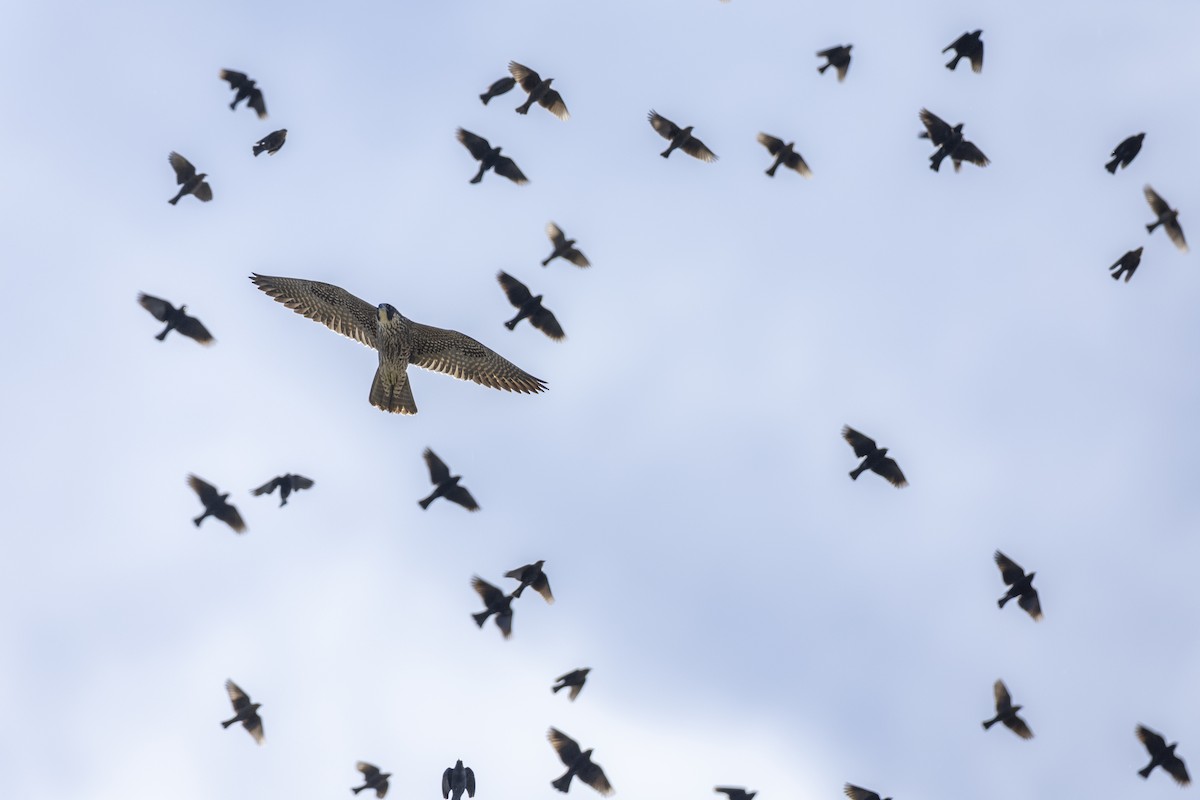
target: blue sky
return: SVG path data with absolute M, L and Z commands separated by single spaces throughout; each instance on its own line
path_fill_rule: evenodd
M 1166 734 L 1198 769 L 1196 536 L 1197 278 L 1161 231 L 1147 238 L 1146 182 L 1170 202 L 1195 240 L 1198 115 L 1189 110 L 1200 8 L 1182 1 L 1128 4 L 683 2 L 525 3 L 21 4 L 0 31 L 5 252 L 3 483 L 8 507 L 0 599 L 1 796 L 31 798 L 229 797 L 346 792 L 361 758 L 393 772 L 394 795 L 435 798 L 441 771 L 460 757 L 477 772 L 480 800 L 516 795 L 552 800 L 560 766 L 544 735 L 552 725 L 592 748 L 621 797 L 708 797 L 717 783 L 758 788 L 761 799 L 837 797 L 845 780 L 903 797 L 1175 796 L 1167 776 L 1136 777 L 1147 758 L 1132 732 L 1139 721 Z M 386 416 L 366 403 L 376 355 L 273 303 L 246 280 L 251 271 L 329 281 L 419 321 L 469 333 L 550 384 L 543 396 L 508 395 L 414 368 L 417 417 Z M 473 625 L 472 574 L 489 579 L 542 558 L 559 602 L 522 597 L 510 641 Z M 476 100 L 512 59 L 555 78 L 573 118 L 513 114 L 521 95 Z M 923 107 L 958 123 L 994 163 L 932 174 L 916 113 Z M 502 269 L 542 293 L 569 336 L 559 345 L 527 327 L 502 328 L 512 312 L 494 277 Z M 899 492 L 871 474 L 853 483 L 844 423 L 891 447 L 912 485 Z M 1037 574 L 1046 620 L 994 607 L 1003 587 L 990 555 L 997 547 Z M 453 133 L 460 125 L 504 147 L 532 182 L 467 184 L 476 167 Z M 211 349 L 171 336 L 135 303 L 139 290 L 188 305 L 218 339 Z M 430 491 L 421 452 L 428 445 L 464 478 L 483 511 L 415 504 Z M 192 471 L 233 495 L 250 532 L 189 523 L 200 507 L 184 480 Z M 657 157 L 665 145 L 644 119 L 651 108 L 696 132 L 721 160 Z M 1033 741 L 981 728 L 998 677 L 1026 707 Z M 262 702 L 267 744 L 216 724 L 229 715 L 226 677 Z M 215 200 L 172 207 L 171 149 L 209 173 Z M 220 68 L 244 70 L 264 88 L 270 119 L 230 110 Z M 795 142 L 815 175 L 767 177 L 760 130 Z M 945 71 L 941 47 L 971 29 L 984 29 L 985 71 Z M 542 267 L 550 219 L 577 240 L 594 268 Z M 317 480 L 283 509 L 248 490 L 288 470 Z M 856 45 L 846 82 L 817 74 L 814 52 L 840 42 Z M 548 692 L 553 677 L 583 665 L 595 668 L 577 703 Z M 1144 152 L 1115 177 L 1102 170 L 1111 148 L 1145 130 Z M 1143 264 L 1130 284 L 1112 282 L 1105 267 L 1142 244 Z M 290 138 L 277 156 L 251 158 L 252 143 L 281 126 Z

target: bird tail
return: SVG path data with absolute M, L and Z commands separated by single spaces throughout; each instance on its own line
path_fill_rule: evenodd
M 866 469 L 866 465 L 864 464 L 849 473 L 852 480 L 856 480 L 862 473 Z
M 159 341 L 164 341 L 166 336 L 170 329 L 171 328 L 166 328 L 159 334 L 155 336 L 155 339 Z
M 669 148 L 661 153 L 660 152 L 660 156 L 667 159 L 672 151 L 672 148 L 669 147 Z
M 998 599 L 998 607 L 1002 609 L 1009 600 L 1013 598 L 1007 595 Z
M 822 74 L 832 65 L 832 63 L 828 63 L 818 68 L 819 73 Z
M 1115 158 L 1106 164 L 1106 169 L 1111 174 L 1115 174 L 1120 160 L 1119 158 Z
M 564 793 L 568 792 L 571 780 L 573 776 L 571 772 L 568 772 L 552 782 L 552 786 L 559 791 Z
M 566 688 L 566 687 L 565 683 L 564 685 L 557 685 L 552 687 L 552 692 L 556 694 L 560 689 Z
M 402 369 L 398 371 L 380 366 L 375 374 L 369 396 L 370 404 L 391 413 L 408 414 L 416 414 L 417 410 L 406 371 Z
M 357 796 L 360 792 L 369 787 L 365 786 L 360 787 L 352 788 L 351 787 L 351 791 Z
M 221 722 L 222 727 L 226 729 L 236 722 L 237 722 L 236 716 L 235 718 Z
M 428 497 L 418 501 L 418 502 L 422 509 L 427 509 L 434 499 L 436 499 L 436 494 L 433 494 Z
M 956 69 L 958 63 L 962 57 L 961 55 L 956 55 L 952 60 L 945 65 L 947 69 L 952 71 Z
M 266 146 L 260 145 L 253 145 L 253 155 L 256 157 L 262 152 L 267 149 Z
M 480 183 L 482 179 L 486 168 L 481 164 L 479 170 L 475 176 L 469 181 L 471 184 L 475 184 Z
M 201 525 L 201 521 L 207 516 L 207 513 L 193 519 L 193 522 L 196 527 L 198 527 Z
M 547 267 L 552 260 L 554 256 L 553 255 L 548 258 L 542 261 L 541 264 L 543 267 Z
M 1138 773 L 1142 778 L 1147 779 L 1154 765 L 1151 764 L 1146 767 L 1138 771 Z
M 516 107 L 515 111 L 520 114 L 527 115 L 532 103 L 532 97 L 528 101 L 520 106 Z
M 982 726 L 986 731 L 996 723 L 996 719 L 986 721 L 982 722 Z
M 777 169 L 780 163 L 775 163 L 770 168 L 765 171 L 765 174 L 771 177 L 774 177 Z
M 176 205 L 179 199 L 180 199 L 180 195 L 178 195 L 168 201 L 171 205 Z
M 1150 224 L 1146 224 L 1146 226 L 1148 233 L 1152 233 L 1159 223 L 1157 222 Z
M 488 610 L 483 612 L 475 613 L 472 616 L 478 627 L 482 628 L 491 613 Z
M 484 93 L 479 95 L 481 102 L 486 106 L 491 98 L 489 94 Z
M 504 323 L 505 327 L 510 330 L 514 330 L 518 320 L 511 320 Z

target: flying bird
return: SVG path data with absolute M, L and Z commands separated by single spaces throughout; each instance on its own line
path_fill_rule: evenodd
M 492 148 L 489 142 L 484 138 L 459 127 L 457 131 L 457 138 L 470 152 L 473 158 L 480 162 L 478 173 L 469 182 L 473 184 L 478 183 L 482 180 L 483 175 L 488 169 L 492 169 L 498 174 L 520 185 L 528 182 L 527 178 L 510 158 L 500 155 L 501 147 Z
M 939 171 L 940 165 L 946 157 L 950 157 L 957 173 L 964 161 L 983 167 L 987 166 L 990 161 L 975 144 L 965 139 L 962 133 L 963 123 L 952 126 L 926 109 L 921 109 L 919 116 L 926 130 L 918 136 L 930 139 L 937 149 L 930 158 L 932 171 Z
M 719 786 L 714 788 L 714 792 L 718 792 L 727 795 L 728 800 L 752 800 L 758 792 L 756 791 L 748 791 L 742 788 L 728 787 L 721 787 Z
M 887 456 L 888 448 L 878 448 L 874 440 L 848 426 L 842 428 L 842 436 L 853 448 L 856 456 L 863 458 L 862 464 L 848 474 L 854 481 L 864 471 L 868 469 L 880 475 L 897 488 L 908 486 L 907 482 L 896 461 Z
M 1184 763 L 1175 753 L 1177 743 L 1173 743 L 1168 746 L 1163 736 L 1139 724 L 1136 730 L 1137 737 L 1145 746 L 1151 757 L 1151 762 L 1137 773 L 1142 777 L 1147 778 L 1155 766 L 1160 766 L 1181 786 L 1186 786 L 1191 782 Z
M 458 484 L 462 476 L 458 475 L 451 476 L 449 468 L 431 449 L 426 448 L 423 455 L 429 470 L 431 482 L 435 484 L 435 490 L 426 498 L 418 501 L 422 509 L 427 509 L 434 499 L 441 497 L 458 504 L 470 511 L 477 511 L 480 507 L 466 488 Z
M 1005 595 L 998 600 L 999 607 L 1003 608 L 1008 601 L 1017 598 L 1019 606 L 1023 609 L 1035 620 L 1040 620 L 1043 616 L 1037 591 L 1031 586 L 1036 573 L 1025 573 L 1021 567 L 998 550 L 994 554 L 994 560 L 1000 570 L 1003 581 L 1010 587 Z
M 263 724 L 258 712 L 262 704 L 251 702 L 249 696 L 231 680 L 227 680 L 225 686 L 235 713 L 234 717 L 221 723 L 223 728 L 228 728 L 235 723 L 240 722 L 260 746 L 264 740 Z
M 541 266 L 546 267 L 555 258 L 560 257 L 579 267 L 584 268 L 590 267 L 590 262 L 579 250 L 575 248 L 576 240 L 567 238 L 561 230 L 554 222 L 549 222 L 546 228 L 546 232 L 553 244 L 554 249 L 550 256 L 542 261 Z
M 229 493 L 219 494 L 216 488 L 194 475 L 189 475 L 188 484 L 197 494 L 205 509 L 204 513 L 192 520 L 198 528 L 204 518 L 213 516 L 229 525 L 238 534 L 246 532 L 246 526 L 235 506 L 231 505 L 227 501 Z
M 280 129 L 269 134 L 253 146 L 253 153 L 255 157 L 266 151 L 269 155 L 273 155 L 281 149 L 285 143 L 287 134 L 287 129 Z
M 166 327 L 154 337 L 161 342 L 171 330 L 176 330 L 180 333 L 206 346 L 211 344 L 214 340 L 211 334 L 199 320 L 185 313 L 187 305 L 182 305 L 177 309 L 168 301 L 139 292 L 138 299 L 139 304 L 161 322 L 166 322 Z
M 586 682 L 587 676 L 592 668 L 582 668 L 571 671 L 557 678 L 554 686 L 552 686 L 552 692 L 555 693 L 565 688 L 570 688 L 569 698 L 572 702 L 578 695 Z
M 517 113 L 527 114 L 532 104 L 536 102 L 562 121 L 568 120 L 570 115 L 561 96 L 558 91 L 551 88 L 554 78 L 542 79 L 537 72 L 514 61 L 510 61 L 508 67 L 512 76 L 529 95 L 525 103 L 515 109 Z
M 1155 228 L 1161 225 L 1167 233 L 1171 240 L 1181 252 L 1188 253 L 1188 247 L 1181 227 L 1178 221 L 1178 210 L 1172 208 L 1148 184 L 1144 188 L 1144 193 L 1147 201 L 1157 217 L 1154 223 L 1146 225 L 1148 233 L 1152 233 Z
M 253 496 L 260 496 L 264 494 L 272 494 L 277 487 L 280 491 L 280 507 L 286 506 L 288 496 L 294 491 L 312 488 L 315 482 L 304 476 L 289 473 L 282 476 L 278 476 L 252 491 Z
M 567 766 L 567 771 L 559 778 L 551 782 L 553 787 L 564 794 L 568 792 L 572 778 L 576 776 L 601 794 L 608 795 L 612 793 L 613 789 L 600 766 L 591 760 L 593 749 L 582 751 L 576 742 L 555 728 L 549 728 L 548 739 L 558 754 L 563 764 Z
M 971 64 L 972 72 L 981 73 L 983 66 L 984 46 L 981 38 L 982 30 L 976 30 L 972 32 L 965 33 L 941 51 L 945 53 L 952 49 L 956 52 L 952 60 L 945 65 L 948 70 L 955 70 L 961 58 L 968 58 Z
M 851 59 L 850 51 L 854 45 L 838 45 L 819 52 L 815 55 L 827 59 L 827 63 L 818 67 L 819 73 L 824 74 L 826 70 L 832 67 L 836 68 L 838 81 L 842 82 L 846 75 Z
M 1011 697 L 1002 680 L 997 680 L 994 685 L 994 695 L 996 715 L 992 718 L 982 723 L 983 728 L 987 730 L 999 721 L 1023 739 L 1029 739 L 1033 737 L 1033 733 L 1023 719 L 1016 714 L 1021 710 L 1023 706 L 1012 704 Z
M 244 73 L 222 69 L 219 77 L 229 83 L 231 89 L 236 91 L 235 99 L 230 105 L 230 110 L 235 110 L 238 103 L 243 100 L 247 100 L 247 106 L 255 110 L 260 120 L 267 117 L 265 102 L 262 91 L 256 86 L 255 81 L 251 79 Z
M 540 560 L 532 564 L 528 564 L 506 573 L 505 577 L 512 578 L 520 581 L 520 586 L 513 592 L 513 596 L 519 598 L 526 587 L 532 586 L 543 598 L 547 603 L 552 604 L 554 599 L 547 577 L 543 570 L 544 560 Z
M 1130 280 L 1140 264 L 1143 247 L 1139 247 L 1134 250 L 1128 251 L 1115 263 L 1108 269 L 1116 271 L 1110 276 L 1115 280 L 1120 280 L 1123 273 L 1126 283 Z
M 789 142 L 785 144 L 782 140 L 764 133 L 759 133 L 756 140 L 768 149 L 769 153 L 774 157 L 774 162 L 770 168 L 766 170 L 766 175 L 773 177 L 781 165 L 794 170 L 806 178 L 811 178 L 811 171 L 801 155 L 794 151 L 794 142 Z
M 482 599 L 485 605 L 485 611 L 471 615 L 481 629 L 489 617 L 495 614 L 497 627 L 501 630 L 504 638 L 508 639 L 511 635 L 513 612 L 511 606 L 513 595 L 506 595 L 498 588 L 475 575 L 472 580 L 472 586 Z
M 705 162 L 711 162 L 716 161 L 718 157 L 700 140 L 692 136 L 693 126 L 682 128 L 651 109 L 648 115 L 649 122 L 658 133 L 670 142 L 668 148 L 659 155 L 666 159 L 675 149 L 682 149 L 685 153 Z
M 542 305 L 543 295 L 534 296 L 525 285 L 502 270 L 497 275 L 497 279 L 511 304 L 518 309 L 516 316 L 503 324 L 511 331 L 523 319 L 528 318 L 533 326 L 555 341 L 560 341 L 565 338 L 565 334 L 553 313 Z
M 1144 132 L 1129 137 L 1122 141 L 1111 153 L 1112 160 L 1105 165 L 1106 169 L 1112 174 L 1116 172 L 1119 165 L 1123 169 L 1128 166 L 1140 151 L 1145 136 Z
M 873 791 L 847 783 L 846 783 L 843 790 L 845 795 L 852 800 L 881 800 L 879 793 Z M 890 797 L 882 800 L 893 800 Z
M 408 364 L 447 374 L 492 388 L 522 393 L 537 393 L 546 390 L 545 382 L 525 372 L 472 338 L 456 331 L 428 326 L 405 318 L 390 304 L 372 305 L 331 284 L 301 279 L 252 274 L 251 279 L 257 287 L 281 304 L 379 352 L 379 363 L 369 395 L 371 404 L 385 411 L 403 414 L 418 413 L 407 373 Z
M 374 789 L 378 798 L 383 798 L 387 793 L 389 786 L 388 780 L 392 773 L 382 773 L 378 767 L 367 762 L 358 761 L 355 768 L 362 773 L 365 781 L 362 786 L 352 788 L 352 792 L 356 795 L 365 790 Z
M 450 800 L 453 793 L 453 800 L 459 800 L 464 792 L 470 797 L 474 797 L 476 788 L 474 772 L 468 767 L 464 767 L 463 761 L 459 758 L 454 766 L 446 769 L 442 777 L 442 792 L 444 800 Z
M 167 202 L 175 206 L 179 200 L 186 195 L 191 194 L 203 202 L 209 202 L 213 198 L 211 187 L 205 180 L 207 173 L 197 173 L 195 167 L 185 158 L 176 152 L 170 152 L 169 161 L 175 172 L 178 184 L 180 188 L 177 194 Z
M 516 78 L 506 76 L 496 81 L 489 86 L 485 93 L 479 95 L 481 101 L 485 106 L 493 98 L 506 93 L 513 89 L 516 84 Z

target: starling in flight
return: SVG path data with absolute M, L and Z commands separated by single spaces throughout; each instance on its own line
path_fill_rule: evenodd
M 952 49 L 956 52 L 952 60 L 945 65 L 948 70 L 955 70 L 961 58 L 968 58 L 974 73 L 981 73 L 983 66 L 984 45 L 981 39 L 982 30 L 975 31 L 963 34 L 941 51 L 945 53 Z
M 719 786 L 714 788 L 714 792 L 718 792 L 727 795 L 728 800 L 752 800 L 758 791 L 748 791 L 742 788 L 726 787 Z
M 241 722 L 243 726 L 260 746 L 264 740 L 264 734 L 262 721 L 258 713 L 261 703 L 251 703 L 249 696 L 231 680 L 227 680 L 225 686 L 235 713 L 234 717 L 221 723 L 224 728 L 228 728 L 235 723 Z
M 256 157 L 265 151 L 270 155 L 274 155 L 285 144 L 287 133 L 287 129 L 280 129 L 269 134 L 253 146 L 253 154 Z
M 506 93 L 513 89 L 516 84 L 516 79 L 512 77 L 505 77 L 496 81 L 490 85 L 485 93 L 479 95 L 482 103 L 486 106 L 490 99 Z
M 555 341 L 561 341 L 565 335 L 554 314 L 542 305 L 543 295 L 534 296 L 525 285 L 501 270 L 496 277 L 511 304 L 519 310 L 516 316 L 503 324 L 510 330 L 514 330 L 517 323 L 523 319 L 528 318 L 533 326 Z
M 1036 573 L 1025 573 L 1021 567 L 998 550 L 994 554 L 994 560 L 1001 572 L 1003 581 L 1010 587 L 1005 595 L 997 601 L 1001 609 L 1008 601 L 1014 598 L 1018 598 L 1018 605 L 1028 613 L 1035 620 L 1041 620 L 1042 614 L 1038 593 L 1031 585 Z
M 508 68 L 512 76 L 529 95 L 525 103 L 516 108 L 517 113 L 527 114 L 532 104 L 536 102 L 562 121 L 568 120 L 570 115 L 558 91 L 551 88 L 554 79 L 550 78 L 542 80 L 538 73 L 514 61 L 510 61 Z
M 197 174 L 195 167 L 185 158 L 176 152 L 170 152 L 169 161 L 175 172 L 180 189 L 176 195 L 167 202 L 174 205 L 185 195 L 192 194 L 203 202 L 211 201 L 213 194 L 210 186 L 205 180 L 207 173 Z
M 1118 167 L 1124 168 L 1128 166 L 1140 151 L 1145 136 L 1144 132 L 1129 137 L 1122 141 L 1111 153 L 1113 159 L 1106 164 L 1106 169 L 1114 175 Z
M 1123 273 L 1126 283 L 1130 280 L 1140 264 L 1143 247 L 1139 247 L 1134 250 L 1128 251 L 1115 263 L 1108 269 L 1116 271 L 1110 276 L 1115 280 L 1120 280 Z
M 235 99 L 230 105 L 231 110 L 236 109 L 236 105 L 243 100 L 247 100 L 248 107 L 254 109 L 260 119 L 266 118 L 267 114 L 265 103 L 262 92 L 246 74 L 235 71 L 222 69 L 219 77 L 229 83 L 231 89 L 236 91 Z
M 451 476 L 449 468 L 431 449 L 427 448 L 423 454 L 429 470 L 431 482 L 435 484 L 435 490 L 426 498 L 418 501 L 422 509 L 427 509 L 434 499 L 443 497 L 462 506 L 470 511 L 479 511 L 479 506 L 466 488 L 459 485 L 462 475 Z
M 246 529 L 245 524 L 237 510 L 233 505 L 227 503 L 228 493 L 219 494 L 216 488 L 194 475 L 189 475 L 188 484 L 197 494 L 205 509 L 204 513 L 193 519 L 194 524 L 199 527 L 203 519 L 209 516 L 213 516 L 229 525 L 237 533 L 244 533 Z
M 926 109 L 922 109 L 919 116 L 926 129 L 918 136 L 930 139 L 937 149 L 930 158 L 932 171 L 939 171 L 941 162 L 947 157 L 951 158 L 956 172 L 961 169 L 961 162 L 967 161 L 983 168 L 990 163 L 989 159 L 971 142 L 962 138 L 963 123 L 959 123 L 953 127 Z
M 576 240 L 567 238 L 554 222 L 549 222 L 546 228 L 546 232 L 553 244 L 554 249 L 550 256 L 542 261 L 541 266 L 546 267 L 554 258 L 561 257 L 579 267 L 584 268 L 590 267 L 590 262 L 579 250 L 575 248 Z
M 1191 782 L 1183 761 L 1174 753 L 1178 743 L 1173 743 L 1168 746 L 1163 736 L 1149 729 L 1142 725 L 1138 725 L 1136 732 L 1137 737 L 1145 746 L 1151 757 L 1151 762 L 1137 773 L 1143 778 L 1147 778 L 1155 766 L 1160 766 L 1181 786 L 1186 786 Z
M 668 148 L 660 154 L 665 159 L 676 149 L 681 149 L 686 153 L 702 161 L 711 162 L 717 160 L 717 156 L 700 140 L 692 136 L 693 126 L 681 128 L 666 118 L 651 110 L 648 115 L 649 122 L 659 134 L 670 142 Z
M 552 688 L 552 692 L 556 693 L 565 688 L 570 688 L 569 698 L 572 702 L 578 695 L 586 682 L 587 676 L 592 668 L 580 668 L 572 671 L 563 675 L 556 679 L 556 683 Z
M 820 74 L 824 74 L 826 70 L 832 67 L 836 68 L 838 81 L 842 82 L 846 75 L 851 59 L 850 51 L 854 45 L 839 45 L 819 52 L 815 55 L 827 59 L 827 63 L 817 68 Z
M 444 800 L 450 800 L 453 793 L 453 800 L 459 800 L 465 791 L 469 798 L 474 798 L 476 788 L 473 770 L 464 766 L 460 758 L 454 766 L 445 770 L 442 777 L 442 792 Z
M 481 629 L 491 615 L 496 614 L 496 625 L 502 632 L 504 638 L 508 639 L 511 635 L 513 612 L 511 606 L 513 595 L 506 595 L 498 588 L 476 576 L 472 578 L 472 586 L 482 599 L 485 604 L 485 611 L 471 615 Z
M 846 783 L 843 790 L 846 797 L 852 800 L 881 800 L 880 795 L 873 791 L 847 783 Z M 892 798 L 883 798 L 883 800 L 892 800 Z
M 878 448 L 874 440 L 845 425 L 842 430 L 842 436 L 853 448 L 856 456 L 863 458 L 862 464 L 848 474 L 854 481 L 864 471 L 868 469 L 882 476 L 895 487 L 899 488 L 909 485 L 895 460 L 887 456 L 888 448 Z
M 374 789 L 378 798 L 383 798 L 387 793 L 389 786 L 388 780 L 392 773 L 382 773 L 378 767 L 366 762 L 358 761 L 355 768 L 362 773 L 365 781 L 362 786 L 352 788 L 352 792 L 356 795 L 365 790 Z
M 294 491 L 312 488 L 315 482 L 304 476 L 289 473 L 275 478 L 252 491 L 253 496 L 260 496 L 264 494 L 272 494 L 277 487 L 280 491 L 280 507 L 286 506 L 288 496 Z
M 1029 739 L 1033 737 L 1033 733 L 1023 719 L 1018 716 L 1017 712 L 1021 710 L 1022 706 L 1012 704 L 1011 698 L 1002 680 L 997 680 L 994 685 L 994 695 L 996 715 L 981 724 L 986 731 L 997 722 L 1001 722 L 1007 727 L 1023 739 Z
M 555 728 L 549 728 L 548 739 L 558 754 L 563 764 L 567 766 L 567 771 L 560 777 L 552 782 L 552 786 L 559 791 L 564 793 L 568 792 L 572 778 L 576 776 L 582 781 L 603 795 L 609 795 L 614 791 L 601 767 L 590 760 L 593 749 L 582 751 L 576 742 Z
M 785 166 L 794 170 L 806 178 L 811 178 L 811 171 L 801 155 L 794 151 L 794 142 L 789 142 L 785 144 L 782 140 L 761 132 L 757 137 L 757 141 L 765 146 L 774 158 L 774 162 L 770 168 L 765 171 L 767 175 L 773 177 L 780 166 Z
M 519 598 L 526 587 L 531 586 L 543 597 L 546 602 L 552 604 L 554 599 L 547 577 L 543 570 L 544 560 L 540 560 L 535 563 L 522 566 L 506 573 L 505 577 L 512 578 L 520 581 L 520 586 L 513 592 L 513 596 Z
M 139 292 L 138 303 L 160 321 L 166 323 L 166 327 L 154 337 L 161 342 L 171 330 L 176 330 L 180 333 L 204 345 L 210 345 L 214 340 L 210 333 L 199 320 L 185 313 L 187 305 L 181 305 L 177 310 L 168 301 Z
M 492 148 L 489 142 L 484 138 L 460 128 L 457 131 L 457 138 L 480 164 L 477 174 L 469 182 L 473 184 L 479 183 L 487 169 L 493 169 L 498 174 L 520 185 L 528 182 L 527 178 L 510 158 L 500 155 L 501 147 Z
M 1146 225 L 1148 233 L 1152 233 L 1155 228 L 1162 225 L 1172 241 L 1181 252 L 1188 253 L 1188 248 L 1180 225 L 1178 221 L 1178 210 L 1171 209 L 1166 201 L 1157 194 L 1150 186 L 1146 185 L 1144 189 L 1145 198 L 1158 218 L 1154 223 Z

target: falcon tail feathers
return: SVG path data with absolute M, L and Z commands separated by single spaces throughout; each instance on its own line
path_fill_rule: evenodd
M 382 367 L 376 370 L 371 389 L 369 399 L 372 405 L 389 412 L 403 414 L 417 414 L 417 408 L 412 393 L 410 384 L 406 373 L 385 372 Z

